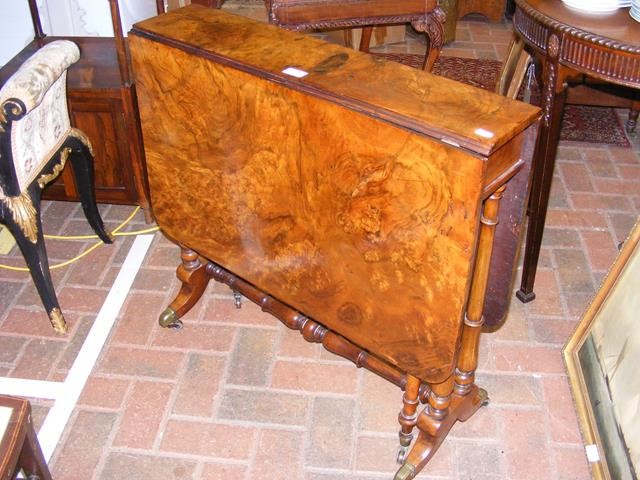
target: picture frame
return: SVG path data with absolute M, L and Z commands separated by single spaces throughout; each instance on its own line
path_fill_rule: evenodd
M 640 222 L 638 222 L 624 243 L 618 256 L 596 295 L 563 350 L 563 354 L 582 432 L 587 456 L 594 480 L 637 480 L 640 472 L 640 409 L 640 377 L 638 373 L 640 356 Z

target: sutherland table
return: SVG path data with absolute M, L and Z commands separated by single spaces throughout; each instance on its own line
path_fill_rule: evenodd
M 612 83 L 640 89 L 640 24 L 630 17 L 628 8 L 618 9 L 615 13 L 594 15 L 585 14 L 567 7 L 559 0 L 516 0 L 517 7 L 513 20 L 515 31 L 542 61 L 543 66 L 541 96 L 543 115 L 533 163 L 533 174 L 529 211 L 530 218 L 528 226 L 521 284 L 516 296 L 525 303 L 536 298 L 533 289 L 540 250 L 561 126 L 562 114 L 566 97 L 566 79 L 579 72 Z
M 161 318 L 162 326 L 176 326 L 201 295 L 210 278 L 224 282 L 314 342 L 374 372 L 403 389 L 398 480 L 412 479 L 432 456 L 455 421 L 468 419 L 486 399 L 473 381 L 489 276 L 502 279 L 502 296 L 508 296 L 515 249 L 494 271 L 490 266 L 502 249 L 496 231 L 501 209 L 509 215 L 498 227 L 509 230 L 518 223 L 527 183 L 515 181 L 526 171 L 526 161 L 520 156 L 528 127 L 537 119 L 539 109 L 485 91 L 312 38 L 216 10 L 193 5 L 136 24 L 129 34 L 155 218 L 163 232 L 182 246 L 182 262 L 177 271 L 183 287 Z M 415 427 L 419 434 L 405 458 Z M 420 401 L 427 405 L 418 413 Z

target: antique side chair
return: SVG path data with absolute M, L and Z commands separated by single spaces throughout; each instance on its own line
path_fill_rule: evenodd
M 66 323 L 60 309 L 50 275 L 40 216 L 40 205 L 42 189 L 59 175 L 69 159 L 83 209 L 91 226 L 102 241 L 112 243 L 112 237 L 106 232 L 95 201 L 93 181 L 93 158 L 92 147 L 83 132 L 70 126 L 66 94 L 66 70 L 80 58 L 79 49 L 72 41 L 60 40 L 48 44 L 35 52 L 0 89 L 0 222 L 6 225 L 15 238 L 25 259 L 38 292 L 55 331 L 61 333 L 66 332 Z
M 416 31 L 425 33 L 427 37 L 427 51 L 423 65 L 424 70 L 430 71 L 438 56 L 444 41 L 444 31 L 445 13 L 438 5 L 437 0 L 407 0 L 403 1 L 391 0 L 304 0 L 265 0 L 268 18 L 270 23 L 292 30 L 303 31 L 358 27 L 364 27 L 359 47 L 361 51 L 367 52 L 371 36 L 372 26 L 410 23 Z

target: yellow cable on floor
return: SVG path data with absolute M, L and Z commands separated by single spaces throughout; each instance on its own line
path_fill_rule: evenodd
M 114 236 L 130 236 L 144 234 L 154 232 L 159 229 L 157 226 L 137 231 L 125 232 L 120 232 L 118 231 L 128 224 L 141 207 L 137 206 L 128 218 L 126 219 L 110 233 Z M 53 265 L 48 268 L 51 270 L 61 268 L 75 262 L 93 251 L 105 243 L 101 240 L 90 247 L 78 255 L 61 263 Z M 96 239 L 100 237 L 96 235 L 61 236 L 55 235 L 46 235 L 45 233 L 44 238 L 49 239 L 74 240 Z M 29 272 L 29 269 L 25 267 L 15 267 L 8 265 L 0 264 L 0 269 L 4 269 L 12 271 Z

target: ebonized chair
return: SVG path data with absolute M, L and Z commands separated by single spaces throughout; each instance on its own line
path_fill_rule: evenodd
M 40 216 L 40 202 L 43 188 L 58 176 L 68 160 L 72 166 L 75 182 L 84 212 L 92 228 L 104 243 L 112 243 L 112 238 L 105 230 L 96 205 L 93 178 L 93 151 L 89 141 L 83 132 L 70 126 L 66 92 L 66 70 L 81 57 L 76 43 L 66 40 L 59 40 L 45 45 L 23 63 L 16 73 L 8 79 L 0 91 L 0 221 L 6 225 L 15 238 L 28 266 L 35 285 L 55 331 L 59 333 L 66 333 L 67 327 L 59 305 L 50 275 Z

